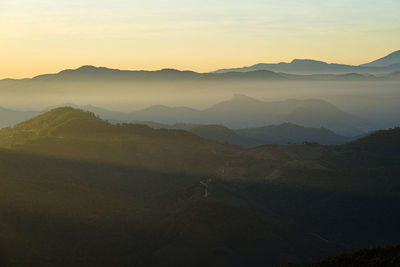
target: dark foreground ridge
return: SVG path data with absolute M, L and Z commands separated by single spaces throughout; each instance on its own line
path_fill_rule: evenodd
M 361 266 L 378 267 L 391 267 L 400 266 L 400 244 L 399 246 L 380 248 L 367 249 L 363 249 L 350 253 L 346 253 L 335 256 L 331 256 L 317 263 L 309 265 L 309 267 L 333 267 L 337 266 L 346 267 L 357 267 Z M 293 264 L 286 264 L 281 267 L 299 267 L 299 265 Z
M 367 247 L 379 247 L 398 244 L 400 239 L 399 231 L 400 179 L 399 154 L 380 150 L 390 139 L 394 146 L 400 142 L 396 129 L 379 132 L 345 145 L 331 147 L 312 143 L 285 145 L 266 145 L 246 149 L 205 139 L 183 130 L 156 129 L 136 124 L 111 124 L 92 113 L 71 108 L 59 108 L 0 131 L 0 266 L 271 266 L 293 262 L 304 265 L 319 261 L 328 256 Z M 204 182 L 208 189 L 206 198 Z

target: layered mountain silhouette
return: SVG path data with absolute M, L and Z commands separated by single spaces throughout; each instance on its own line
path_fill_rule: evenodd
M 224 146 L 216 142 L 208 141 L 186 131 L 161 129 L 155 130 L 145 125 L 135 124 L 123 124 L 113 125 L 101 119 L 91 112 L 76 109 L 69 107 L 55 109 L 18 124 L 13 127 L 0 130 L 0 146 L 11 148 L 27 152 L 35 152 L 46 155 L 57 155 L 67 157 L 78 157 L 84 160 L 95 160 L 126 165 L 134 165 L 138 167 L 156 169 L 164 168 L 181 172 L 189 171 L 193 168 L 215 172 L 216 166 L 222 163 L 217 158 L 220 153 L 228 153 L 232 149 L 228 146 Z M 215 168 L 200 166 L 196 160 L 197 156 L 190 157 L 192 153 L 200 155 L 202 151 L 206 152 L 202 157 L 205 165 L 212 164 Z
M 317 99 L 301 100 L 291 100 L 271 102 L 265 102 L 244 95 L 236 94 L 231 99 L 217 104 L 205 110 L 199 110 L 183 107 L 177 107 L 155 106 L 129 114 L 130 119 L 136 121 L 151 121 L 169 124 L 177 122 L 200 124 L 221 124 L 231 128 L 248 128 L 261 127 L 266 125 L 277 124 L 288 122 L 308 127 L 322 127 L 327 128 L 344 135 L 357 135 L 369 130 L 371 126 L 366 122 L 347 113 L 337 108 L 331 104 L 325 101 Z
M 209 108 L 201 110 L 185 107 L 170 107 L 162 105 L 158 105 L 132 112 L 118 112 L 97 107 L 90 105 L 81 106 L 72 104 L 64 104 L 59 106 L 67 106 L 81 109 L 92 112 L 104 119 L 114 123 L 121 122 L 137 122 L 150 125 L 154 123 L 154 128 L 160 128 L 164 123 L 164 128 L 189 130 L 193 128 L 192 126 L 221 125 L 235 130 L 243 128 L 257 128 L 272 125 L 278 125 L 286 122 L 310 128 L 326 128 L 344 136 L 357 136 L 370 131 L 375 128 L 373 123 L 357 117 L 345 112 L 326 101 L 318 99 L 311 99 L 301 100 L 291 99 L 283 101 L 266 102 L 240 94 L 235 94 L 232 98 L 214 105 Z M 40 112 L 15 112 L 21 117 L 3 116 L 3 127 L 13 125 L 21 121 L 22 119 L 31 117 Z M 324 144 L 331 144 L 340 143 L 341 137 L 335 138 L 331 134 L 332 142 L 318 138 L 315 140 L 303 140 L 321 142 Z M 285 134 L 283 140 L 290 142 L 290 138 Z M 298 138 L 294 141 L 301 142 L 302 138 Z M 56 107 L 51 107 L 44 110 L 50 110 Z M 175 122 L 180 124 L 174 126 Z M 298 133 L 300 137 L 303 134 Z
M 322 144 L 328 145 L 333 144 L 342 144 L 346 142 L 350 141 L 350 138 L 339 135 L 325 128 L 315 128 L 299 126 L 291 123 L 285 123 L 278 125 L 273 125 L 256 128 L 238 129 L 237 133 L 257 141 L 259 145 L 260 144 L 281 144 L 309 142 L 316 142 Z
M 385 57 L 369 63 L 358 66 L 347 65 L 343 64 L 326 63 L 326 62 L 308 59 L 296 59 L 289 63 L 282 62 L 277 64 L 272 64 L 260 63 L 249 67 L 225 69 L 217 70 L 216 73 L 235 72 L 247 72 L 265 70 L 294 74 L 322 74 L 361 73 L 387 73 L 400 70 L 400 51 L 396 51 Z
M 42 83 L 40 82 L 53 83 L 80 82 L 108 82 L 112 83 L 119 82 L 134 82 L 179 81 L 233 81 L 237 80 L 272 81 L 289 81 L 293 80 L 312 81 L 377 81 L 393 79 L 392 73 L 400 70 L 400 63 L 395 63 L 391 65 L 379 67 L 361 66 L 352 66 L 340 64 L 330 64 L 320 61 L 304 59 L 296 59 L 289 63 L 267 64 L 261 63 L 248 67 L 227 69 L 223 69 L 208 73 L 200 73 L 192 71 L 182 71 L 174 69 L 164 69 L 156 71 L 150 71 L 122 70 L 88 65 L 80 67 L 76 69 L 67 69 L 54 74 L 45 74 L 36 76 L 31 79 L 8 79 L 0 80 L 0 85 L 7 86 L 11 84 L 13 85 L 22 83 L 24 85 Z M 394 62 L 398 62 L 390 57 L 387 61 Z
M 398 129 L 380 131 L 345 145 L 330 147 L 315 144 L 267 145 L 246 149 L 210 141 L 183 130 L 153 129 L 145 125 L 131 124 L 111 124 L 90 112 L 67 107 L 55 109 L 18 124 L 13 127 L 0 130 L 0 164 L 1 178 L 0 211 L 2 215 L 0 234 L 1 262 L 5 265 L 36 266 L 40 265 L 61 266 L 81 265 L 94 266 L 272 266 L 289 262 L 308 264 L 333 254 L 369 246 L 382 246 L 394 244 L 400 237 L 397 231 L 400 219 L 396 211 L 399 204 L 399 153 L 386 153 L 378 148 L 389 143 L 398 143 Z M 204 187 L 200 182 L 207 182 L 209 194 L 205 198 Z
M 372 123 L 356 117 L 341 110 L 326 101 L 318 99 L 298 100 L 293 99 L 282 101 L 266 102 L 240 94 L 235 94 L 231 99 L 216 104 L 209 108 L 203 110 L 199 110 L 187 107 L 170 107 L 162 105 L 157 105 L 133 112 L 125 113 L 111 111 L 90 106 L 79 106 L 79 108 L 94 112 L 103 118 L 112 121 L 119 121 L 152 122 L 162 124 L 167 128 L 171 128 L 171 124 L 179 123 L 193 125 L 223 125 L 232 129 L 261 127 L 266 125 L 279 124 L 287 122 L 308 127 L 327 128 L 343 135 L 354 136 L 367 132 L 374 127 Z
M 291 123 L 285 123 L 278 125 L 272 125 L 255 128 L 246 128 L 233 130 L 221 125 L 197 125 L 180 123 L 172 124 L 162 124 L 151 122 L 139 122 L 147 125 L 152 128 L 159 129 L 179 129 L 191 132 L 206 139 L 217 141 L 221 143 L 226 143 L 248 148 L 266 144 L 278 144 L 283 145 L 308 142 L 314 142 L 326 145 L 339 144 L 345 143 L 351 140 L 352 138 L 339 135 L 325 128 L 315 128 L 299 126 Z

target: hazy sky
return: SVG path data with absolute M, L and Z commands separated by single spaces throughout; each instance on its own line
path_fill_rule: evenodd
M 295 58 L 310 58 L 333 62 L 352 64 L 361 64 L 385 55 L 400 48 L 400 0 L 338 0 L 332 1 L 310 0 L 220 0 L 216 1 L 202 0 L 48 0 L 0 0 L 0 78 L 9 77 L 28 77 L 42 73 L 57 72 L 66 68 L 74 68 L 87 64 L 125 69 L 158 69 L 167 67 L 200 71 L 211 71 L 219 68 L 250 65 L 261 62 L 271 62 L 290 61 Z

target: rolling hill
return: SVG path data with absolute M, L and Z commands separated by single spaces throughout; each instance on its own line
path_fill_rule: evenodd
M 256 146 L 260 144 L 255 140 L 239 134 L 235 131 L 223 126 L 217 125 L 202 125 L 204 126 L 199 126 L 189 129 L 189 131 L 203 138 L 220 142 L 221 143 L 226 143 L 240 146 L 241 147 L 252 147 Z
M 191 168 L 207 170 L 214 169 L 221 163 L 220 154 L 227 153 L 232 149 L 228 146 L 223 146 L 215 142 L 208 141 L 186 131 L 162 129 L 156 130 L 144 125 L 125 124 L 119 125 L 113 125 L 99 118 L 93 113 L 68 107 L 52 110 L 27 121 L 18 124 L 12 128 L 7 128 L 0 130 L 0 146 L 13 148 L 22 151 L 56 156 L 73 157 L 79 157 L 85 160 L 91 160 L 128 165 L 134 164 L 138 167 L 157 169 L 164 168 L 190 172 Z M 197 157 L 203 158 L 204 166 L 198 165 Z
M 289 123 L 283 123 L 285 124 L 265 126 L 258 128 L 253 128 L 241 129 L 237 130 L 238 134 L 248 137 L 254 140 L 257 140 L 259 144 L 280 144 L 282 145 L 290 143 L 315 142 L 322 144 L 328 145 L 333 144 L 342 144 L 350 140 L 350 138 L 338 135 L 331 131 L 325 128 L 309 128 Z
M 167 124 L 172 124 L 178 122 L 184 123 L 205 124 L 221 124 L 233 129 L 244 128 L 251 128 L 274 124 L 280 124 L 286 122 L 302 125 L 308 127 L 322 127 L 330 129 L 340 134 L 351 136 L 358 135 L 368 130 L 372 127 L 368 122 L 350 115 L 327 102 L 319 99 L 297 100 L 291 100 L 271 102 L 265 102 L 244 95 L 236 94 L 230 99 L 226 101 L 218 103 L 207 109 L 201 110 L 197 110 L 184 107 L 177 107 L 173 108 L 164 106 L 155 106 L 128 114 L 132 121 L 152 121 Z
M 93 112 L 102 118 L 114 122 L 129 122 L 142 123 L 152 125 L 156 128 L 180 129 L 189 130 L 191 126 L 209 125 L 222 125 L 233 129 L 263 127 L 267 125 L 272 125 L 286 123 L 290 123 L 304 126 L 310 128 L 327 128 L 341 135 L 350 136 L 357 136 L 374 129 L 375 124 L 347 113 L 326 101 L 319 99 L 308 99 L 302 100 L 290 99 L 282 101 L 266 102 L 240 94 L 235 94 L 232 98 L 214 105 L 209 108 L 200 110 L 187 107 L 170 107 L 163 105 L 157 105 L 136 111 L 132 112 L 117 112 L 88 105 L 84 106 L 79 106 L 71 104 L 66 104 L 69 106 Z M 321 139 L 321 143 L 330 144 L 326 143 Z M 336 141 L 332 143 L 341 143 Z M 177 123 L 179 125 L 172 126 Z
M 162 124 L 151 122 L 137 122 L 140 123 L 145 124 L 152 128 L 159 129 L 179 129 L 191 132 L 206 139 L 217 141 L 221 143 L 226 143 L 248 148 L 268 144 L 275 144 L 286 145 L 291 143 L 316 142 L 325 145 L 333 145 L 342 144 L 353 139 L 351 138 L 341 136 L 325 128 L 313 128 L 300 126 L 289 123 L 285 123 L 278 125 L 272 125 L 256 128 L 246 128 L 233 130 L 221 125 L 197 125 L 181 123 L 173 124 Z
M 389 155 L 374 149 L 367 150 L 350 144 L 333 147 L 305 143 L 285 146 L 269 145 L 246 149 L 210 141 L 183 130 L 152 129 L 147 126 L 134 124 L 113 125 L 88 112 L 68 107 L 55 109 L 0 132 L 0 188 L 0 264 L 7 266 L 69 266 L 73 265 L 92 266 L 272 266 L 289 262 L 309 264 L 332 254 L 369 246 L 382 246 L 394 244 L 400 239 L 398 228 L 400 217 L 396 211 L 400 203 L 398 153 Z M 398 141 L 396 130 L 389 130 L 357 140 L 365 145 L 386 143 L 385 139 Z M 204 187 L 199 181 L 208 181 L 208 198 L 204 197 Z
M 391 79 L 388 74 L 400 70 L 400 65 L 397 61 L 396 52 L 391 55 L 377 61 L 382 62 L 395 62 L 391 65 L 377 66 L 369 66 L 368 64 L 359 66 L 353 66 L 341 64 L 330 64 L 320 61 L 305 59 L 296 59 L 289 63 L 267 64 L 261 63 L 248 67 L 227 69 L 223 69 L 207 73 L 202 73 L 191 71 L 184 71 L 173 69 L 163 69 L 155 71 L 135 70 L 126 70 L 114 69 L 89 65 L 82 66 L 76 69 L 69 69 L 63 70 L 57 73 L 39 75 L 32 78 L 18 79 L 6 79 L 0 80 L 0 85 L 9 86 L 37 84 L 50 83 L 50 84 L 71 82 L 75 83 L 88 82 L 108 82 L 113 83 L 120 82 L 125 83 L 129 82 L 182 81 L 222 81 L 253 80 L 278 81 L 293 80 L 328 81 L 363 80 L 367 81 L 374 80 Z M 378 76 L 370 75 L 372 74 L 379 74 Z

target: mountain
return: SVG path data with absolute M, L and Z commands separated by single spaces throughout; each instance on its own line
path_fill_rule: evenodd
M 344 112 L 326 101 L 317 99 L 298 100 L 292 99 L 283 101 L 267 102 L 261 101 L 244 95 L 236 94 L 229 100 L 218 103 L 207 109 L 202 110 L 198 110 L 182 107 L 171 108 L 164 106 L 155 106 L 128 114 L 132 121 L 150 121 L 167 124 L 172 124 L 178 122 L 184 123 L 205 124 L 213 124 L 224 125 L 232 129 L 261 127 L 267 125 L 289 122 L 309 127 L 323 127 L 328 128 L 338 133 L 349 136 L 358 135 L 370 129 L 371 125 L 367 122 Z
M 126 80 L 137 79 L 141 80 L 144 79 L 165 79 L 188 78 L 192 78 L 197 75 L 195 72 L 187 71 L 181 71 L 170 69 L 165 69 L 157 71 L 132 71 L 126 70 L 112 69 L 104 67 L 97 67 L 89 65 L 85 65 L 76 69 L 67 69 L 55 74 L 46 74 L 37 76 L 31 79 L 37 81 L 81 81 L 108 80 L 114 82 L 118 80 L 122 81 Z
M 389 73 L 400 69 L 400 52 L 397 51 L 385 57 L 369 63 L 358 66 L 330 63 L 308 59 L 295 59 L 289 63 L 282 62 L 275 64 L 260 63 L 247 67 L 216 70 L 215 73 L 238 72 L 247 72 L 265 70 L 281 73 L 296 74 L 302 75 L 309 74 L 333 74 L 356 73 L 374 73 L 376 74 Z
M 171 129 L 190 130 L 196 126 L 213 125 L 223 125 L 231 129 L 252 128 L 256 128 L 289 122 L 293 124 L 301 125 L 307 128 L 327 128 L 341 135 L 348 136 L 358 136 L 373 129 L 375 124 L 347 113 L 341 110 L 328 102 L 318 99 L 311 99 L 301 100 L 291 99 L 283 101 L 266 102 L 240 94 L 235 94 L 232 98 L 214 105 L 209 108 L 201 110 L 185 107 L 170 107 L 162 105 L 158 105 L 133 112 L 117 112 L 89 105 L 81 106 L 70 104 L 65 105 L 93 112 L 100 116 L 101 118 L 114 123 L 123 122 L 133 122 L 141 124 L 145 124 L 153 128 L 158 129 L 162 128 Z M 319 137 L 318 139 L 322 144 L 336 144 L 341 143 L 340 138 L 332 138 L 332 143 Z M 259 143 L 259 141 L 253 140 L 250 144 Z M 301 138 L 297 138 L 296 141 L 301 141 Z
M 256 146 L 260 144 L 255 140 L 251 138 L 241 135 L 234 131 L 226 127 L 219 125 L 205 125 L 201 126 L 196 126 L 188 130 L 193 133 L 206 139 L 213 140 L 222 143 L 226 143 L 240 146 L 241 147 L 252 147 Z M 261 144 L 266 144 L 265 142 Z
M 362 65 L 360 66 L 367 67 L 394 67 L 394 66 L 398 67 L 400 64 L 400 50 L 398 50 L 384 57 L 368 63 Z
M 253 65 L 249 67 L 238 68 L 232 69 L 224 69 L 216 71 L 216 73 L 221 73 L 234 71 L 243 72 L 247 72 L 263 70 L 267 70 L 292 74 L 314 74 L 335 73 L 339 74 L 349 72 L 356 72 L 360 69 L 356 66 L 352 66 L 341 64 L 329 64 L 325 62 L 307 59 L 294 59 L 291 63 L 286 63 L 282 62 L 277 64 L 271 64 L 261 63 Z
M 353 141 L 347 144 L 347 146 L 363 151 L 367 151 L 373 153 L 381 153 L 389 155 L 397 154 L 400 149 L 400 127 L 396 127 L 386 130 L 382 130 L 376 131 L 359 139 Z
M 18 124 L 13 127 L 0 130 L 0 146 L 31 153 L 36 153 L 44 155 L 70 157 L 78 157 L 83 160 L 100 161 L 144 168 L 159 169 L 164 168 L 181 172 L 191 172 L 202 169 L 214 172 L 218 165 L 221 164 L 220 153 L 227 153 L 233 149 L 229 146 L 224 146 L 218 143 L 206 140 L 188 132 L 179 130 L 170 130 L 164 129 L 156 130 L 144 125 L 136 124 L 123 124 L 113 125 L 99 118 L 94 113 L 67 107 L 55 109 Z M 198 164 L 198 157 L 208 159 L 203 161 L 204 166 Z
M 127 113 L 115 111 L 91 105 L 78 105 L 70 103 L 66 103 L 62 104 L 48 107 L 41 112 L 47 112 L 57 108 L 67 107 L 71 107 L 75 109 L 78 109 L 91 112 L 94 113 L 104 120 L 108 120 L 114 122 L 118 122 L 123 121 L 129 119 Z
M 35 111 L 17 111 L 4 108 L 0 107 L 0 128 L 11 126 L 30 118 L 33 117 L 39 113 Z
M 76 69 L 67 69 L 55 74 L 46 74 L 37 76 L 32 78 L 32 81 L 41 82 L 63 82 L 72 81 L 76 82 L 99 81 L 118 82 L 141 81 L 154 81 L 161 80 L 159 81 L 178 80 L 200 80 L 251 79 L 285 79 L 281 75 L 267 70 L 262 70 L 249 73 L 243 73 L 241 72 L 237 73 L 233 72 L 220 74 L 210 73 L 199 73 L 192 71 L 183 71 L 172 69 L 164 69 L 156 71 L 140 71 L 126 70 L 112 69 L 104 67 L 98 67 L 87 65 L 88 66 L 83 66 Z
M 86 111 L 65 107 L 52 110 L 12 127 L 0 130 L 0 214 L 0 264 L 6 266 L 250 266 L 270 266 L 292 262 L 303 265 L 318 261 L 330 255 L 369 246 L 385 246 L 398 243 L 400 217 L 397 211 L 400 202 L 399 155 L 345 145 L 330 147 L 315 144 L 267 145 L 246 149 L 207 140 L 183 130 L 154 129 L 138 124 L 111 124 Z M 391 130 L 381 131 L 378 144 L 385 144 L 385 136 L 398 143 L 397 134 Z M 377 143 L 377 137 L 368 136 L 362 142 Z M 207 195 L 201 181 L 207 183 Z
M 240 129 L 236 131 L 239 134 L 258 141 L 260 145 L 261 144 L 283 144 L 294 143 L 311 142 L 315 142 L 328 145 L 333 144 L 342 144 L 350 140 L 350 138 L 338 135 L 328 129 L 324 128 L 311 128 L 300 126 L 290 123 L 282 123 L 284 124 L 266 126 L 258 128 L 252 128 Z
M 28 84 L 34 84 L 49 83 L 53 84 L 71 82 L 75 83 L 106 82 L 114 83 L 118 82 L 123 83 L 139 82 L 186 81 L 231 81 L 244 80 L 263 81 L 261 80 L 274 81 L 301 80 L 320 81 L 331 80 L 329 81 L 360 80 L 376 80 L 389 79 L 391 76 L 381 75 L 378 77 L 369 74 L 388 74 L 392 72 L 400 70 L 399 64 L 381 67 L 374 67 L 352 66 L 341 64 L 330 64 L 320 61 L 304 59 L 296 59 L 289 63 L 267 64 L 261 63 L 249 67 L 228 69 L 224 69 L 208 73 L 200 73 L 192 71 L 182 71 L 174 69 L 164 69 L 155 71 L 135 70 L 124 70 L 99 67 L 88 65 L 80 67 L 76 69 L 68 69 L 52 74 L 45 74 L 36 76 L 30 79 L 6 79 L 0 80 L 1 84 L 5 86 L 22 84 L 26 86 Z
M 249 148 L 267 144 L 275 144 L 286 145 L 292 143 L 315 142 L 326 145 L 338 144 L 342 144 L 353 139 L 339 135 L 325 128 L 313 128 L 300 126 L 289 123 L 284 123 L 280 125 L 272 125 L 256 128 L 248 128 L 233 130 L 221 125 L 194 125 L 181 123 L 171 124 L 172 125 L 150 122 L 137 122 L 140 123 L 145 124 L 152 128 L 159 129 L 178 129 L 188 131 L 206 139 L 216 141 L 222 143 L 226 143 L 236 145 L 242 147 Z

